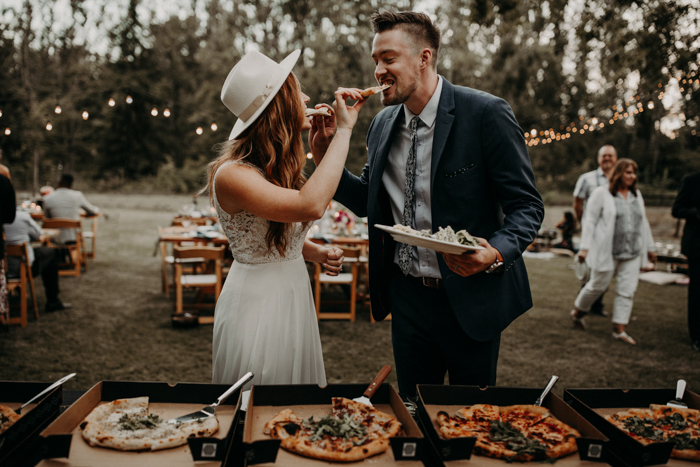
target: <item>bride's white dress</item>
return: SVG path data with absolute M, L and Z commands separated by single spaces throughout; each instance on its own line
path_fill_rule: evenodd
M 232 384 L 249 371 L 255 375 L 250 384 L 305 384 L 314 383 L 325 387 L 326 380 L 319 332 L 309 277 L 302 254 L 302 249 L 307 229 L 302 223 L 295 223 L 290 237 L 284 258 L 276 249 L 268 250 L 265 239 L 269 221 L 244 211 L 231 216 L 220 207 L 214 186 L 214 203 L 221 226 L 228 239 L 234 260 L 216 305 L 213 333 L 213 383 Z

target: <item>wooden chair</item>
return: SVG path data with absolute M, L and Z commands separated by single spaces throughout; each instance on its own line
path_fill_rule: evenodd
M 8 293 L 12 293 L 15 290 L 19 289 L 20 293 L 20 317 L 9 318 L 8 324 L 20 324 L 22 328 L 27 326 L 27 287 L 28 283 L 31 291 L 36 320 L 39 317 L 32 272 L 28 260 L 28 248 L 26 243 L 19 245 L 6 245 L 6 253 L 7 257 L 17 257 L 21 259 L 20 268 L 20 274 L 19 278 L 7 278 Z
M 356 311 L 357 291 L 357 283 L 359 267 L 359 259 L 361 255 L 361 249 L 352 247 L 341 247 L 344 253 L 345 261 L 350 267 L 351 272 L 347 273 L 341 273 L 336 276 L 330 276 L 323 273 L 321 265 L 317 263 L 314 264 L 314 292 L 316 312 L 318 320 L 325 319 L 347 319 L 354 323 Z M 321 286 L 324 284 L 344 284 L 350 286 L 350 297 L 349 301 L 325 301 L 324 303 L 330 304 L 349 303 L 350 307 L 350 312 L 327 312 L 321 313 Z
M 89 250 L 84 249 L 83 251 L 85 258 L 95 260 L 96 256 L 96 250 L 97 228 L 98 220 L 97 216 L 90 217 L 92 220 L 91 230 L 83 232 L 82 233 L 84 244 L 86 247 L 85 242 L 91 242 L 91 249 Z
M 82 267 L 87 272 L 88 268 L 87 263 L 83 254 L 85 250 L 84 240 L 82 234 L 82 226 L 80 220 L 76 220 L 60 218 L 48 218 L 43 221 L 43 227 L 47 229 L 75 229 L 76 235 L 76 243 L 67 245 L 51 243 L 50 246 L 53 248 L 65 249 L 69 251 L 71 262 L 59 264 L 59 267 L 68 264 L 73 265 L 72 269 L 59 269 L 59 276 L 80 276 Z
M 174 256 L 168 252 L 168 244 L 183 246 L 194 246 L 200 244 L 206 244 L 208 239 L 194 238 L 177 242 L 167 241 L 159 241 L 159 246 L 161 257 L 161 264 L 162 268 L 161 279 L 161 287 L 163 292 L 169 297 L 170 289 L 174 284 L 168 279 L 168 270 L 172 268 L 174 277 Z M 181 264 L 189 264 L 193 266 L 200 264 L 205 260 L 202 258 L 188 258 L 181 260 Z M 159 238 L 163 236 L 164 230 L 160 227 L 158 227 Z M 191 271 L 188 270 L 183 272 L 189 273 Z
M 224 245 L 218 247 L 200 246 L 182 247 L 175 245 L 173 250 L 175 273 L 175 290 L 176 294 L 175 314 L 183 314 L 183 289 L 188 288 L 200 288 L 200 298 L 203 294 L 209 292 L 214 294 L 214 306 L 218 300 L 222 286 L 222 267 L 225 249 Z M 199 258 L 206 262 L 213 263 L 213 268 L 195 268 L 192 274 L 183 274 L 183 261 L 194 258 Z M 199 324 L 213 324 L 213 317 L 199 317 Z M 198 303 L 194 307 L 209 306 Z

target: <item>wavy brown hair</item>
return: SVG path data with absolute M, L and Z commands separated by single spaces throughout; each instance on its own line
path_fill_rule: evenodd
M 622 177 L 626 170 L 631 166 L 634 168 L 635 174 L 638 173 L 638 165 L 634 160 L 626 158 L 618 159 L 612 169 L 609 185 L 610 193 L 615 196 L 623 183 Z M 637 181 L 636 178 L 629 190 L 636 196 L 637 186 Z
M 290 73 L 280 90 L 256 121 L 236 138 L 220 145 L 217 158 L 208 164 L 208 184 L 201 192 L 209 191 L 209 198 L 213 201 L 214 178 L 217 171 L 226 161 L 243 161 L 258 168 L 269 182 L 284 188 L 300 190 L 306 180 L 302 172 L 306 160 L 301 131 L 304 120 L 304 105 L 300 96 L 300 85 L 294 74 Z M 293 224 L 270 221 L 266 239 L 268 249 L 276 248 L 283 257 L 288 243 L 288 236 Z

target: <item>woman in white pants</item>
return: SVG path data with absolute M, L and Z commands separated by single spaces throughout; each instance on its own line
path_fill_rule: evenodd
M 631 315 L 634 294 L 637 287 L 640 269 L 646 264 L 646 259 L 655 263 L 654 244 L 641 193 L 636 188 L 637 172 L 638 166 L 633 160 L 624 158 L 618 160 L 612 170 L 609 187 L 599 187 L 592 194 L 588 201 L 582 222 L 582 236 L 578 258 L 580 262 L 587 262 L 591 271 L 590 279 L 577 296 L 571 315 L 575 328 L 586 329 L 583 317 L 593 303 L 608 287 L 613 277 L 617 277 L 617 286 L 613 316 L 613 338 L 633 345 L 637 342 L 624 331 Z

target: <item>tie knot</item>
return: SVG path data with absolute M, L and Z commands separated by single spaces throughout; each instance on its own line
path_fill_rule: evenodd
M 411 127 L 411 131 L 415 131 L 420 120 L 421 119 L 417 116 L 416 116 L 414 117 L 413 117 L 410 123 Z

